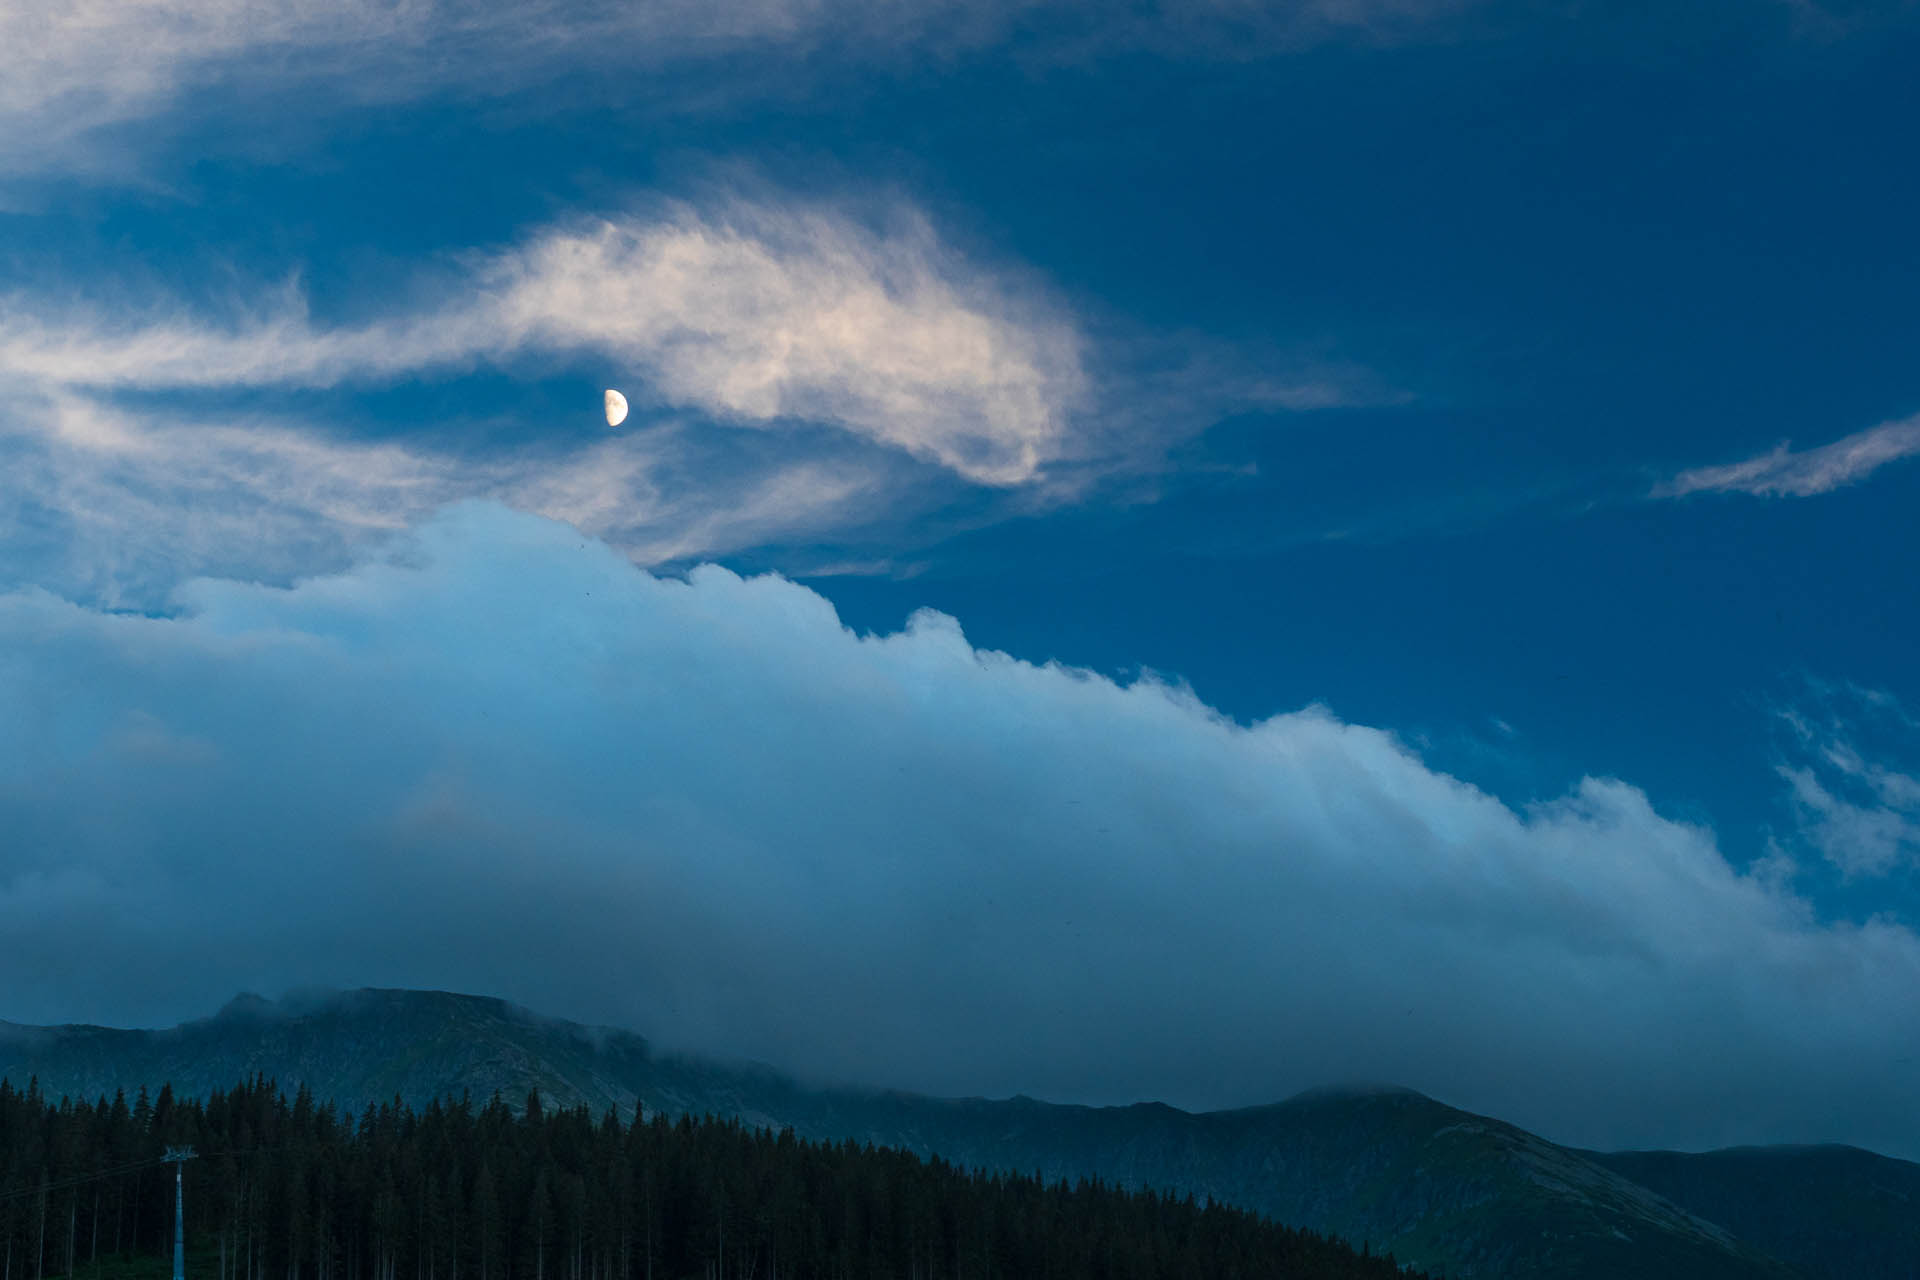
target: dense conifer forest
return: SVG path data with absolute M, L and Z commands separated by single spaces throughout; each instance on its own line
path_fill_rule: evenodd
M 619 1118 L 543 1107 L 535 1093 L 518 1112 L 501 1100 L 434 1103 L 419 1112 L 396 1103 L 341 1117 L 302 1090 L 291 1099 L 263 1079 L 199 1101 L 159 1095 L 59 1103 L 0 1081 L 0 1280 L 107 1280 L 168 1274 L 173 1229 L 174 1167 L 159 1162 L 165 1146 L 194 1146 L 198 1156 L 184 1167 L 189 1280 L 1029 1280 L 1339 1280 L 1404 1275 L 1390 1259 L 1364 1257 L 1334 1239 L 1273 1225 L 1245 1212 L 1147 1193 L 978 1173 L 871 1145 L 813 1143 L 732 1122 Z

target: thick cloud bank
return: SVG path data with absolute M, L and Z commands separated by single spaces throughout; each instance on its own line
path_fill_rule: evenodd
M 1821 924 L 1798 901 L 1728 867 L 1708 831 L 1664 820 L 1631 785 L 1589 778 L 1561 801 L 1524 814 L 1429 768 L 1389 736 L 1314 708 L 1241 727 L 1161 683 L 1127 685 L 971 648 L 954 620 L 927 613 L 893 636 L 857 637 L 808 589 L 705 567 L 684 582 L 653 577 L 567 526 L 476 503 L 449 509 L 370 564 L 286 590 L 226 581 L 193 583 L 172 619 L 98 613 L 35 591 L 0 598 L 0 1017 L 157 1023 L 204 1012 L 240 987 L 371 983 L 487 990 L 561 1014 L 626 1023 L 666 1041 L 755 1055 L 812 1073 L 936 1090 L 1213 1105 L 1269 1100 L 1320 1082 L 1396 1080 L 1577 1142 L 1611 1145 L 1838 1139 L 1920 1156 L 1913 1053 L 1920 1047 L 1920 940 L 1898 924 Z

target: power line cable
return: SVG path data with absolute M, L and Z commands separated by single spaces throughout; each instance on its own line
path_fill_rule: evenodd
M 0 1203 L 82 1185 L 92 1182 L 155 1168 L 169 1162 L 168 1156 L 160 1156 L 110 1169 L 0 1193 Z M 276 1152 L 285 1149 L 286 1143 L 275 1146 L 202 1153 L 202 1158 L 220 1158 L 230 1156 L 244 1156 Z

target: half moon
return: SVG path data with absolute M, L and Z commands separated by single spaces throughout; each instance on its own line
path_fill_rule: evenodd
M 628 416 L 629 408 L 628 401 L 620 391 L 608 388 L 604 393 L 604 408 L 606 421 L 609 427 L 618 427 Z

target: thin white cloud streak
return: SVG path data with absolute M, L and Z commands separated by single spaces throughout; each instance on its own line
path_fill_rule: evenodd
M 1078 0 L 761 0 L 702 5 L 678 0 L 541 0 L 509 7 L 464 0 L 75 0 L 61 4 L 0 5 L 0 172 L 88 168 L 114 147 L 99 136 L 117 125 L 165 122 L 197 89 L 222 88 L 299 103 L 303 114 L 371 100 L 404 100 L 444 92 L 488 96 L 584 73 L 624 73 L 756 51 L 790 69 L 798 52 L 881 66 L 1010 43 L 1026 56 L 1065 57 L 1144 47 L 1183 56 L 1245 56 L 1343 37 L 1385 41 L 1419 34 L 1479 0 L 1208 0 L 1204 3 L 1097 5 Z
M 303 116 L 368 102 L 406 100 L 444 92 L 489 96 L 582 70 L 647 67 L 766 43 L 788 48 L 826 34 L 835 11 L 867 8 L 858 0 L 842 5 L 810 0 L 749 0 L 719 6 L 674 0 L 533 2 L 507 7 L 470 0 L 78 0 L 66 5 L 0 5 L 0 171 L 59 170 L 126 162 L 102 133 L 120 125 L 165 126 L 183 112 L 182 101 L 201 89 L 232 89 L 250 101 L 298 103 Z
M 1892 922 L 1821 923 L 1774 878 L 1737 874 L 1705 830 L 1664 819 L 1627 783 L 1589 778 L 1562 800 L 1520 812 L 1429 768 L 1390 735 L 1311 709 L 1240 727 L 1176 689 L 1036 665 L 972 648 L 953 620 L 923 613 L 898 634 L 856 638 L 820 597 L 790 583 L 702 568 L 684 582 L 654 578 L 568 527 L 469 504 L 352 571 L 281 590 L 222 580 L 188 587 L 173 620 L 106 615 L 33 591 L 0 598 L 0 930 L 0 972 L 37 974 L 0 1017 L 154 1023 L 204 1012 L 239 988 L 377 984 L 488 990 L 567 1016 L 633 1025 L 668 1042 L 755 1056 L 815 1074 L 932 1090 L 1207 1105 L 1261 1101 L 1332 1080 L 1392 1079 L 1579 1143 L 1647 1146 L 1837 1139 L 1920 1155 L 1914 1077 L 1899 1061 L 1920 1048 L 1920 938 Z
M 833 211 L 729 200 L 701 212 L 683 204 L 643 217 L 541 232 L 519 248 L 479 259 L 461 290 L 437 306 L 355 328 L 316 328 L 297 296 L 265 315 L 220 328 L 194 318 L 167 318 L 132 326 L 99 320 L 49 323 L 27 299 L 12 299 L 0 328 L 0 370 L 43 385 L 90 390 L 325 386 L 385 382 L 531 355 L 590 354 L 642 380 L 656 401 L 701 410 L 737 425 L 766 426 L 797 419 L 831 424 L 989 484 L 1024 483 L 1060 447 L 1067 417 L 1087 393 L 1079 336 L 1071 320 L 952 254 L 912 210 L 896 210 L 893 231 L 881 234 Z
M 1920 415 L 1878 425 L 1815 448 L 1794 452 L 1786 442 L 1767 453 L 1736 463 L 1685 470 L 1655 489 L 1655 497 L 1680 497 L 1699 492 L 1738 492 L 1767 497 L 1807 497 L 1826 493 L 1861 480 L 1888 464 L 1920 454 Z
M 315 4 L 312 0 L 74 0 L 60 4 L 9 3 L 0 6 L 0 169 L 62 167 L 73 162 L 81 139 L 96 128 L 148 115 L 190 84 L 215 80 L 226 70 L 264 72 L 290 52 L 325 49 L 343 56 L 418 37 L 421 27 L 418 7 L 367 0 Z

